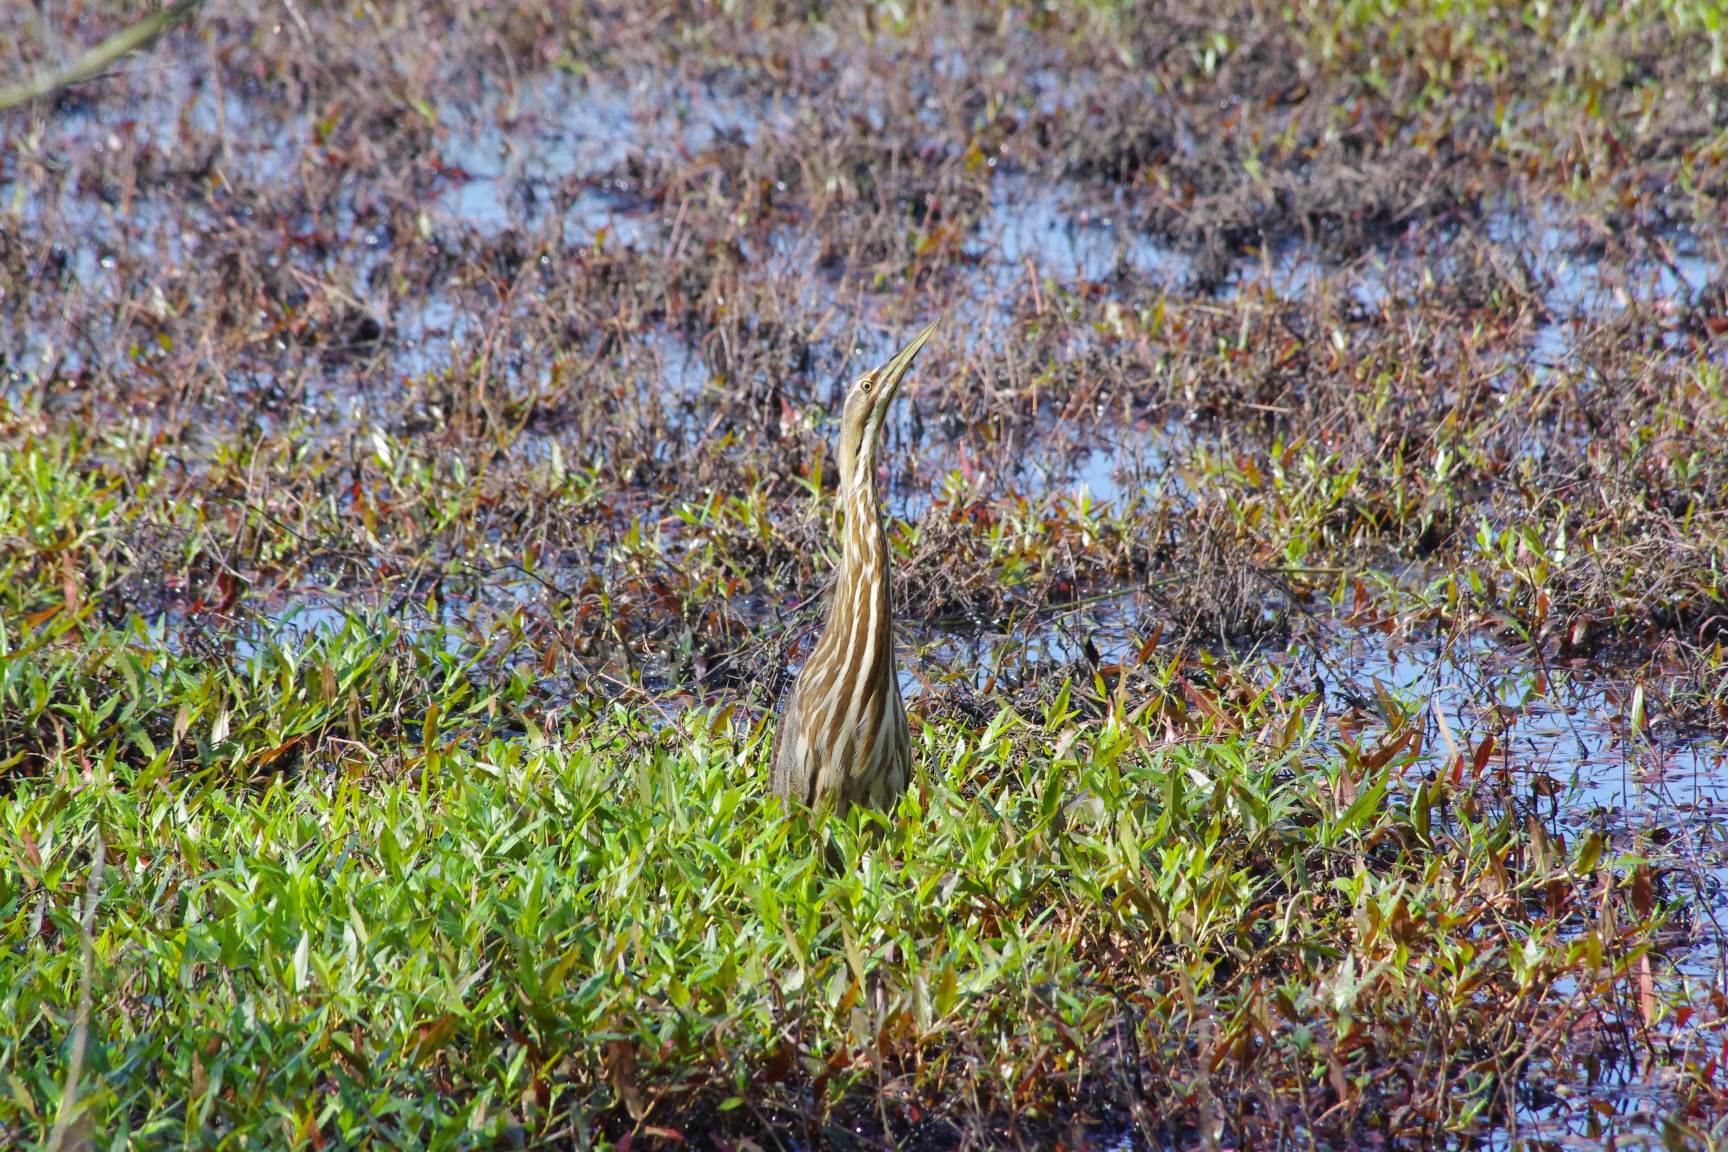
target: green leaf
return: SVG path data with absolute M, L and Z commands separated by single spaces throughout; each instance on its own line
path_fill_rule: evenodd
M 1383 776 L 1373 787 L 1358 796 L 1338 821 L 1333 830 L 1335 836 L 1343 836 L 1356 828 L 1378 809 L 1387 788 L 1387 780 Z

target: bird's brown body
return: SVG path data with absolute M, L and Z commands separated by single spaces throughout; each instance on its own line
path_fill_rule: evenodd
M 830 801 L 841 814 L 857 803 L 888 812 L 909 783 L 912 764 L 910 733 L 899 688 L 888 581 L 889 552 L 878 504 L 876 460 L 883 422 L 911 363 L 934 329 L 931 324 L 891 361 L 859 378 L 850 388 L 842 417 L 839 452 L 840 502 L 845 521 L 841 557 L 825 630 L 788 695 L 782 713 L 771 766 L 774 792 L 812 807 Z

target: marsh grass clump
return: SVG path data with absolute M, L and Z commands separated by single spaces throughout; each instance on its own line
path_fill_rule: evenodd
M 1126 1121 L 1151 1144 L 1296 1132 L 1344 1142 L 1371 1131 L 1423 1139 L 1503 1113 L 1580 1050 L 1613 1063 L 1663 1035 L 1651 996 L 1668 994 L 1673 901 L 1630 846 L 1519 814 L 1479 763 L 1432 781 L 1410 776 L 1409 727 L 1334 754 L 1314 745 L 1312 700 L 1281 697 L 1287 743 L 1219 730 L 1171 744 L 1141 714 L 1080 719 L 1063 696 L 1035 720 L 1002 714 L 981 730 L 929 721 L 919 735 L 925 773 L 895 817 L 807 824 L 767 795 L 759 734 L 718 714 L 693 713 L 658 731 L 616 708 L 519 740 L 396 739 L 410 771 L 383 777 L 303 762 L 260 786 L 217 766 L 179 766 L 173 749 L 124 746 L 80 769 L 76 752 L 7 794 L 8 1026 L 0 1045 L 15 1088 L 0 1117 L 13 1139 L 31 1139 L 58 1087 L 81 947 L 94 947 L 99 1004 L 83 1094 L 96 1125 L 153 1146 L 185 1140 L 436 1145 L 461 1132 L 591 1142 L 677 1130 L 685 1140 L 767 1139 L 1073 1139 Z M 98 840 L 108 860 L 95 943 L 84 945 L 73 909 Z

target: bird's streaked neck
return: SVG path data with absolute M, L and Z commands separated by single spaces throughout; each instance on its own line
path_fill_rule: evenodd
M 869 530 L 862 533 L 867 542 L 874 543 L 881 535 L 878 482 L 878 463 L 875 445 L 868 440 L 869 449 L 856 453 L 852 458 L 852 466 L 843 473 L 840 493 L 841 503 L 846 519 L 845 538 L 848 552 L 859 533 L 853 529 Z M 874 430 L 866 430 L 867 437 Z
M 851 457 L 851 466 L 845 469 L 841 477 L 841 496 L 843 504 L 849 515 L 855 502 L 861 502 L 874 509 L 878 498 L 877 482 L 878 460 L 873 444 L 869 450 L 858 452 Z
M 844 519 L 839 593 L 834 600 L 835 621 L 848 618 L 855 609 L 863 607 L 860 590 L 870 587 L 881 600 L 873 614 L 880 630 L 888 627 L 886 566 L 887 554 L 885 534 L 880 516 L 876 451 L 854 453 L 852 466 L 843 474 L 840 495 Z

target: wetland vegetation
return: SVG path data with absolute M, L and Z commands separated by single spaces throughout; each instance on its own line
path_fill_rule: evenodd
M 1728 1139 L 1728 764 L 1727 19 L 1717 4 L 1336 0 L 1047 4 L 208 0 L 192 21 L 100 77 L 0 117 L 0 1143 L 65 1148 L 965 1148 L 1722 1147 Z M 938 316 L 883 449 L 901 655 L 919 770 L 893 818 L 787 813 L 766 784 L 774 706 L 816 633 L 834 552 L 833 410 L 846 382 Z M 0 8 L 0 73 L 51 69 L 155 8 L 129 0 Z

